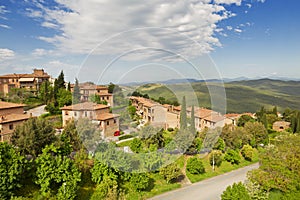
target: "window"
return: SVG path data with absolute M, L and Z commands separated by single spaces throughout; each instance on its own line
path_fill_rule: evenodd
M 107 100 L 109 100 L 109 96 L 107 96 Z
M 13 124 L 10 124 L 9 127 L 10 130 L 13 130 L 14 127 Z
M 75 110 L 74 114 L 75 118 L 77 116 L 77 112 Z
M 85 111 L 85 117 L 87 117 L 87 111 Z
M 106 124 L 109 125 L 109 121 L 108 120 Z
M 65 115 L 69 115 L 68 111 L 65 111 Z
M 115 124 L 117 122 L 115 118 L 114 121 Z

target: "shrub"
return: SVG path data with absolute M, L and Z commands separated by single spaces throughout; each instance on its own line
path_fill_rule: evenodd
M 192 174 L 201 174 L 205 173 L 205 169 L 201 160 L 199 159 L 201 158 L 193 157 L 189 159 L 187 163 L 187 170 Z
M 218 150 L 213 150 L 210 154 L 209 159 L 210 161 L 210 165 L 213 166 L 213 160 L 216 167 L 217 165 L 218 167 L 222 165 L 221 164 L 223 160 L 223 156 L 222 151 Z
M 240 182 L 239 183 L 235 183 L 231 186 L 228 186 L 221 196 L 221 199 L 224 200 L 242 200 L 240 199 L 247 200 L 251 200 L 250 196 L 247 191 L 245 186 Z
M 224 159 L 232 164 L 239 164 L 240 162 L 241 157 L 240 156 L 238 152 L 234 150 L 230 149 L 226 152 L 226 153 L 224 157 Z
M 140 173 L 133 173 L 130 179 L 131 186 L 137 191 L 145 190 L 149 185 L 150 183 L 150 179 L 148 175 L 144 173 L 138 174 Z
M 173 163 L 165 167 L 160 169 L 159 173 L 167 182 L 168 183 L 169 183 L 174 180 L 178 178 L 181 174 L 180 169 L 177 165 L 176 163 Z
M 246 144 L 248 145 L 244 145 L 241 151 L 241 153 L 245 160 L 252 161 L 253 155 L 253 149 L 250 145 Z

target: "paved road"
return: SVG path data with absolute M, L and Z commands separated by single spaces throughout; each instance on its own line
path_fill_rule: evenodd
M 42 115 L 42 114 L 49 113 L 46 111 L 45 110 L 46 105 L 42 105 L 44 106 L 41 106 L 31 109 L 27 111 L 28 114 L 32 113 L 33 118 L 34 117 L 38 117 Z
M 253 164 L 255 165 L 248 166 L 228 173 L 218 176 L 202 181 L 180 189 L 165 193 L 161 195 L 152 198 L 149 200 L 219 200 L 222 193 L 226 188 L 227 186 L 231 185 L 235 182 L 245 181 L 247 172 L 253 169 L 258 168 L 258 164 Z

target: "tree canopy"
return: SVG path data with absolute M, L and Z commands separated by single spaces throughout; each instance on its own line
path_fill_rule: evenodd
M 13 145 L 17 146 L 22 155 L 26 155 L 29 154 L 36 157 L 39 153 L 41 153 L 43 148 L 47 145 L 50 144 L 55 141 L 56 137 L 55 136 L 55 131 L 53 127 L 49 122 L 42 118 L 30 118 L 29 120 L 25 122 L 21 125 L 17 126 L 15 130 L 12 135 L 11 141 Z

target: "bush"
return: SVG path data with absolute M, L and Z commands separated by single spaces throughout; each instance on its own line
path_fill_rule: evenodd
M 254 151 L 252 147 L 249 145 L 244 145 L 241 151 L 241 153 L 245 160 L 252 161 L 253 155 L 253 151 Z
M 131 135 L 122 135 L 124 136 L 120 136 L 119 139 L 119 140 L 123 140 L 128 139 L 134 137 Z
M 223 160 L 223 155 L 221 151 L 219 150 L 213 150 L 210 154 L 209 158 L 210 162 L 210 165 L 213 166 L 213 159 L 214 161 L 215 166 L 219 166 L 217 167 L 221 166 L 221 164 Z
M 226 152 L 226 153 L 224 157 L 224 159 L 232 164 L 239 164 L 240 162 L 241 157 L 240 156 L 238 152 L 234 150 L 230 149 Z
M 139 153 L 142 149 L 142 144 L 141 139 L 134 138 L 130 144 L 130 149 L 135 153 Z
M 169 183 L 174 180 L 178 178 L 181 174 L 180 169 L 177 165 L 176 163 L 173 163 L 165 167 L 160 169 L 159 173 L 167 182 L 168 183 Z
M 221 199 L 224 200 L 251 200 L 250 196 L 247 191 L 245 186 L 240 182 L 239 183 L 235 183 L 231 186 L 228 186 L 221 196 Z
M 201 158 L 193 157 L 189 159 L 187 163 L 187 170 L 192 174 L 201 174 L 205 173 L 205 169 L 201 160 L 199 159 Z
M 133 173 L 130 179 L 131 186 L 132 186 L 134 190 L 139 191 L 144 190 L 148 187 L 150 183 L 150 179 L 148 175 L 144 173 L 138 174 L 140 173 Z

